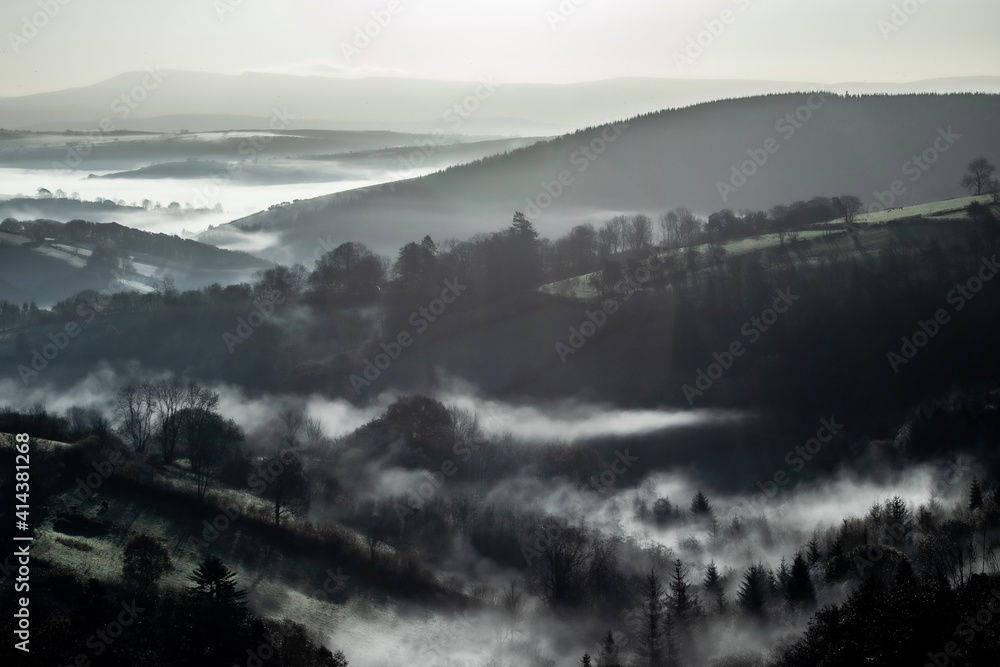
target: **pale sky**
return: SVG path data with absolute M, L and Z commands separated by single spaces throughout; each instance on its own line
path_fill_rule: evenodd
M 571 82 L 631 76 L 831 82 L 900 82 L 954 76 L 1000 76 L 1000 3 L 995 0 L 692 0 L 354 0 L 1 0 L 0 96 L 21 95 L 95 83 L 121 73 L 152 67 L 236 74 L 251 70 L 344 76 L 386 75 L 471 81 L 488 72 L 507 82 Z M 355 46 L 355 29 L 373 20 L 372 11 L 391 18 L 367 46 L 345 56 L 343 45 Z M 699 56 L 679 65 L 676 58 L 700 32 L 706 46 Z M 719 19 L 725 10 L 728 23 L 715 22 L 716 36 L 706 32 L 705 22 Z M 913 14 L 898 12 L 893 26 L 893 8 L 905 5 Z

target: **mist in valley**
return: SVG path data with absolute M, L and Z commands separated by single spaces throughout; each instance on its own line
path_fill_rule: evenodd
M 0 10 L 7 45 L 0 80 L 0 493 L 0 593 L 3 665 L 153 667 L 808 667 L 993 664 L 1000 651 L 1000 360 L 996 348 L 1000 230 L 1000 71 L 995 67 L 997 4 L 971 0 L 964 7 L 849 2 L 836 8 L 730 0 L 713 5 L 522 1 L 493 6 L 438 0 L 327 5 L 194 0 L 137 8 L 106 0 L 81 5 L 16 0 Z

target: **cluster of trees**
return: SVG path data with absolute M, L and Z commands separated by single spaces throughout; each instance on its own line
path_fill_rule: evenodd
M 339 445 L 347 458 L 356 447 L 386 464 L 433 469 L 457 444 L 471 438 L 477 454 L 449 481 L 449 491 L 426 498 L 400 522 L 398 511 L 413 501 L 407 497 L 344 500 L 340 518 L 372 538 L 373 556 L 380 543 L 399 549 L 416 548 L 428 558 L 460 532 L 482 557 L 524 573 L 523 591 L 533 595 L 554 614 L 603 621 L 624 631 L 626 642 L 618 632 L 608 635 L 594 656 L 585 656 L 582 665 L 701 665 L 713 655 L 717 633 L 736 628 L 770 636 L 788 631 L 817 610 L 820 600 L 841 599 L 841 587 L 858 591 L 845 601 L 819 610 L 808 633 L 784 653 L 780 664 L 799 665 L 851 640 L 838 624 L 903 631 L 912 618 L 929 625 L 938 601 L 949 600 L 945 613 L 955 623 L 938 622 L 933 631 L 922 634 L 916 648 L 894 644 L 880 651 L 888 665 L 897 656 L 921 655 L 944 646 L 964 614 L 977 612 L 971 586 L 1000 583 L 1000 487 L 987 492 L 974 478 L 965 504 L 948 511 L 936 500 L 914 508 L 898 496 L 874 505 L 865 517 L 846 517 L 838 527 L 818 530 L 779 562 L 752 562 L 740 571 L 722 570 L 710 557 L 723 555 L 727 561 L 753 550 L 770 550 L 777 532 L 764 517 L 737 515 L 722 525 L 706 493 L 699 491 L 683 509 L 662 496 L 643 497 L 637 490 L 632 506 L 636 518 L 658 528 L 693 533 L 678 546 L 683 558 L 655 543 L 643 545 L 628 537 L 611 535 L 500 501 L 485 502 L 461 491 L 463 479 L 494 480 L 487 461 L 504 455 L 473 429 L 460 429 L 461 415 L 427 398 L 410 397 Z M 544 479 L 562 473 L 571 476 L 587 449 L 562 446 L 563 462 L 548 471 L 544 445 L 508 449 L 505 454 Z M 419 456 L 386 460 L 380 458 L 400 439 Z M 498 631 L 512 643 L 523 631 L 515 612 Z M 884 615 L 899 594 L 912 606 L 886 619 Z M 992 638 L 970 653 L 980 659 L 999 644 Z M 483 595 L 502 608 L 507 591 Z M 653 561 L 653 570 L 637 571 L 634 564 Z M 869 631 L 865 639 L 871 649 L 877 639 Z M 519 475 L 516 465 L 501 475 Z M 853 646 L 846 655 L 859 655 Z
M 940 653 L 953 639 L 959 648 L 948 653 L 960 665 L 984 664 L 1000 645 L 1000 631 L 975 618 L 986 607 L 1000 580 L 1000 566 L 995 553 L 1000 540 L 1000 487 L 988 498 L 975 478 L 969 488 L 968 505 L 946 512 L 935 500 L 913 511 L 898 497 L 873 506 L 865 518 L 846 517 L 839 528 L 817 535 L 794 554 L 790 566 L 784 558 L 776 570 L 756 562 L 745 569 L 730 599 L 726 591 L 734 587 L 712 561 L 702 568 L 702 580 L 693 583 L 689 569 L 679 558 L 670 564 L 666 584 L 658 566 L 631 583 L 633 603 L 625 616 L 625 642 L 608 633 L 596 658 L 585 653 L 580 664 L 607 667 L 628 664 L 655 667 L 701 664 L 713 654 L 714 635 L 737 622 L 756 633 L 780 631 L 791 620 L 816 611 L 818 591 L 832 590 L 849 581 L 852 591 L 844 602 L 826 605 L 814 615 L 805 634 L 768 665 L 787 667 L 818 664 L 851 665 L 867 661 L 876 664 L 918 664 L 930 653 Z M 567 547 L 561 535 L 548 556 L 550 566 Z M 744 655 L 745 664 L 758 664 L 760 656 Z
M 302 433 L 311 441 L 323 439 L 322 429 L 315 420 L 306 419 L 300 408 L 292 408 L 281 413 L 282 445 L 287 448 L 257 461 L 251 461 L 241 449 L 246 435 L 233 420 L 223 418 L 218 411 L 220 395 L 193 382 L 185 383 L 174 377 L 128 384 L 118 391 L 115 404 L 116 427 L 138 455 L 145 455 L 154 444 L 160 447 L 156 463 L 171 464 L 181 454 L 185 455 L 195 483 L 199 502 L 203 501 L 208 491 L 222 479 L 243 489 L 249 487 L 273 503 L 275 526 L 280 526 L 281 517 L 290 512 L 303 513 L 310 505 L 310 491 L 302 461 L 293 451 L 299 444 Z
M 41 319 L 40 311 L 35 302 L 25 302 L 20 305 L 4 300 L 0 300 L 0 330 L 16 329 L 22 327 L 31 326 L 40 323 Z
M 206 207 L 195 209 L 191 202 L 180 203 L 176 201 L 171 201 L 165 206 L 159 201 L 154 201 L 147 198 L 138 203 L 134 200 L 127 204 L 124 199 L 115 200 L 97 196 L 92 201 L 96 203 L 101 203 L 124 207 L 141 208 L 149 211 L 174 213 L 182 211 L 189 212 L 195 211 L 202 212 L 210 210 L 218 212 L 222 210 L 222 205 L 217 203 L 211 210 Z M 68 199 L 76 201 L 82 201 L 81 197 L 78 192 L 67 193 L 61 189 L 53 191 L 40 186 L 36 191 L 36 197 L 40 199 Z
M 247 591 L 240 589 L 236 573 L 215 556 L 205 557 L 189 575 L 187 587 L 159 586 L 159 579 L 175 568 L 166 545 L 148 533 L 134 533 L 124 542 L 121 585 L 90 578 L 85 581 L 77 573 L 33 557 L 34 567 L 48 574 L 32 579 L 32 639 L 30 653 L 17 652 L 17 664 L 42 666 L 96 663 L 114 666 L 147 665 L 151 667 L 184 664 L 200 667 L 239 664 L 272 664 L 287 667 L 347 667 L 348 661 L 342 650 L 332 652 L 297 622 L 261 617 L 247 608 Z M 13 587 L 4 586 L 0 597 L 13 606 Z M 9 615 L 3 622 L 4 631 L 12 635 L 13 623 Z
M 846 585 L 856 592 L 844 602 L 820 609 L 804 637 L 784 654 L 781 665 L 807 665 L 819 655 L 860 655 L 852 640 L 884 657 L 883 664 L 941 649 L 960 620 L 982 608 L 981 587 L 999 585 L 1000 489 L 972 481 L 965 504 L 948 511 L 935 500 L 915 508 L 896 497 L 873 506 L 866 516 L 845 518 L 838 527 L 817 531 L 777 565 L 753 562 L 740 572 L 717 568 L 712 555 L 743 553 L 753 545 L 771 543 L 765 519 L 735 518 L 723 527 L 708 496 L 699 490 L 683 510 L 663 496 L 634 497 L 635 517 L 661 529 L 683 529 L 699 535 L 680 544 L 681 557 L 659 545 L 605 533 L 499 502 L 486 503 L 447 489 L 400 522 L 395 505 L 355 499 L 344 510 L 346 521 L 365 534 L 373 566 L 386 544 L 403 553 L 424 542 L 441 546 L 463 534 L 482 557 L 523 572 L 523 588 L 554 614 L 578 616 L 625 631 L 605 637 L 593 661 L 600 665 L 699 665 L 713 654 L 713 636 L 727 628 L 758 628 L 753 632 L 772 633 L 787 630 L 789 621 L 814 612 L 818 599 L 839 598 L 835 590 Z M 369 464 L 391 450 L 404 457 L 396 463 L 428 469 L 461 450 L 456 445 L 475 445 L 476 458 L 461 467 L 469 479 L 483 481 L 478 463 L 489 456 L 502 456 L 547 478 L 574 468 L 566 462 L 585 455 L 588 449 L 560 447 L 561 459 L 543 447 L 492 449 L 471 418 L 430 399 L 413 395 L 397 401 L 380 418 L 337 448 L 363 448 Z M 164 595 L 155 607 L 186 636 L 174 650 L 215 657 L 255 642 L 244 613 L 229 614 L 243 605 L 212 607 L 218 628 L 200 635 L 190 623 L 199 604 L 212 605 L 193 579 L 191 591 L 179 596 Z M 172 567 L 169 552 L 150 536 L 136 535 L 126 543 L 122 577 L 132 586 L 147 591 Z M 30 428 L 45 432 L 67 428 L 70 421 L 38 409 L 29 414 L 0 413 L 0 431 Z M 274 438 L 280 446 L 300 446 L 313 430 L 301 410 L 289 409 L 282 413 Z M 175 411 L 214 411 L 218 396 L 190 383 L 180 393 L 181 407 Z M 133 410 L 156 403 L 157 383 L 124 387 L 118 404 Z M 511 643 L 523 633 L 523 604 L 511 599 L 512 609 L 501 630 Z M 997 646 L 998 637 L 987 633 L 967 651 L 967 664 L 975 664 Z M 878 644 L 883 632 L 922 628 L 912 642 Z M 203 563 L 195 579 L 221 573 L 215 590 L 236 592 L 221 568 Z M 144 430 L 149 448 L 157 441 L 162 421 L 154 417 Z M 275 456 L 257 470 L 260 475 L 272 465 L 290 467 L 288 457 Z M 174 457 L 188 450 L 187 436 L 181 435 Z M 178 431 L 198 435 L 198 419 Z M 120 410 L 119 426 L 136 420 Z M 636 564 L 653 562 L 653 567 L 641 572 Z M 155 629 L 143 641 L 158 642 Z M 499 606 L 504 596 L 488 597 Z M 521 587 L 510 589 L 516 599 Z M 831 664 L 851 664 L 847 658 Z

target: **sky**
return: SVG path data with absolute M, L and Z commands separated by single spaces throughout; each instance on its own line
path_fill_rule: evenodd
M 334 76 L 390 76 L 471 81 L 488 71 L 509 82 L 561 83 L 623 77 L 738 79 L 817 82 L 899 82 L 955 76 L 1000 76 L 1000 48 L 996 43 L 1000 4 L 995 0 L 846 0 L 827 2 L 792 0 L 488 0 L 170 0 L 4 0 L 0 5 L 0 96 L 15 96 L 93 84 L 124 72 L 150 67 L 238 74 L 248 70 Z

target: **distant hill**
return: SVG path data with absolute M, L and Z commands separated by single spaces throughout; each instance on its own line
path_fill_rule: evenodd
M 0 265 L 4 269 L 0 279 L 0 299 L 20 304 L 33 301 L 43 308 L 84 289 L 119 291 L 130 290 L 146 292 L 156 289 L 164 278 L 171 278 L 179 290 L 196 289 L 215 282 L 229 284 L 246 280 L 256 271 L 270 267 L 271 263 L 241 252 L 224 250 L 188 239 L 137 230 L 115 223 L 102 224 L 76 220 L 66 224 L 51 220 L 19 221 L 9 219 L 0 224 Z M 113 276 L 93 259 L 94 248 L 111 249 L 121 261 L 123 270 Z
M 555 238 L 574 225 L 622 212 L 660 213 L 681 206 L 705 215 L 724 208 L 761 210 L 816 195 L 855 194 L 867 205 L 877 203 L 875 192 L 888 192 L 896 180 L 905 188 L 890 206 L 907 205 L 965 195 L 958 183 L 968 162 L 982 154 L 996 161 L 1000 153 L 1000 95 L 923 95 L 848 97 L 791 94 L 722 101 L 648 114 L 629 121 L 627 126 L 603 125 L 421 178 L 300 201 L 243 218 L 199 236 L 208 243 L 227 245 L 263 231 L 280 236 L 260 254 L 277 261 L 298 261 L 312 256 L 320 239 L 329 244 L 358 240 L 390 255 L 405 243 L 429 234 L 438 240 L 492 231 L 507 223 L 515 210 L 525 211 L 543 236 Z M 912 160 L 925 153 L 936 162 L 922 171 Z M 743 181 L 732 170 L 742 168 L 752 174 Z M 765 164 L 745 166 L 753 154 Z M 938 155 L 935 143 L 946 150 Z
M 259 73 L 228 75 L 167 69 L 154 79 L 146 72 L 125 73 L 90 86 L 12 98 L 0 98 L 0 117 L 5 128 L 97 130 L 101 119 L 108 118 L 116 128 L 148 131 L 211 130 L 266 127 L 275 107 L 294 115 L 286 129 L 308 128 L 426 132 L 436 129 L 451 130 L 454 120 L 445 116 L 449 109 L 475 93 L 481 82 L 378 78 L 346 79 Z M 664 108 L 685 106 L 722 98 L 819 89 L 853 93 L 1000 92 L 1000 77 L 982 77 L 901 83 L 845 83 L 827 86 L 814 82 L 793 82 L 628 78 L 558 85 L 499 82 L 493 91 L 478 89 L 483 102 L 454 129 L 467 134 L 551 135 Z M 116 101 L 144 81 L 155 85 L 134 109 Z

